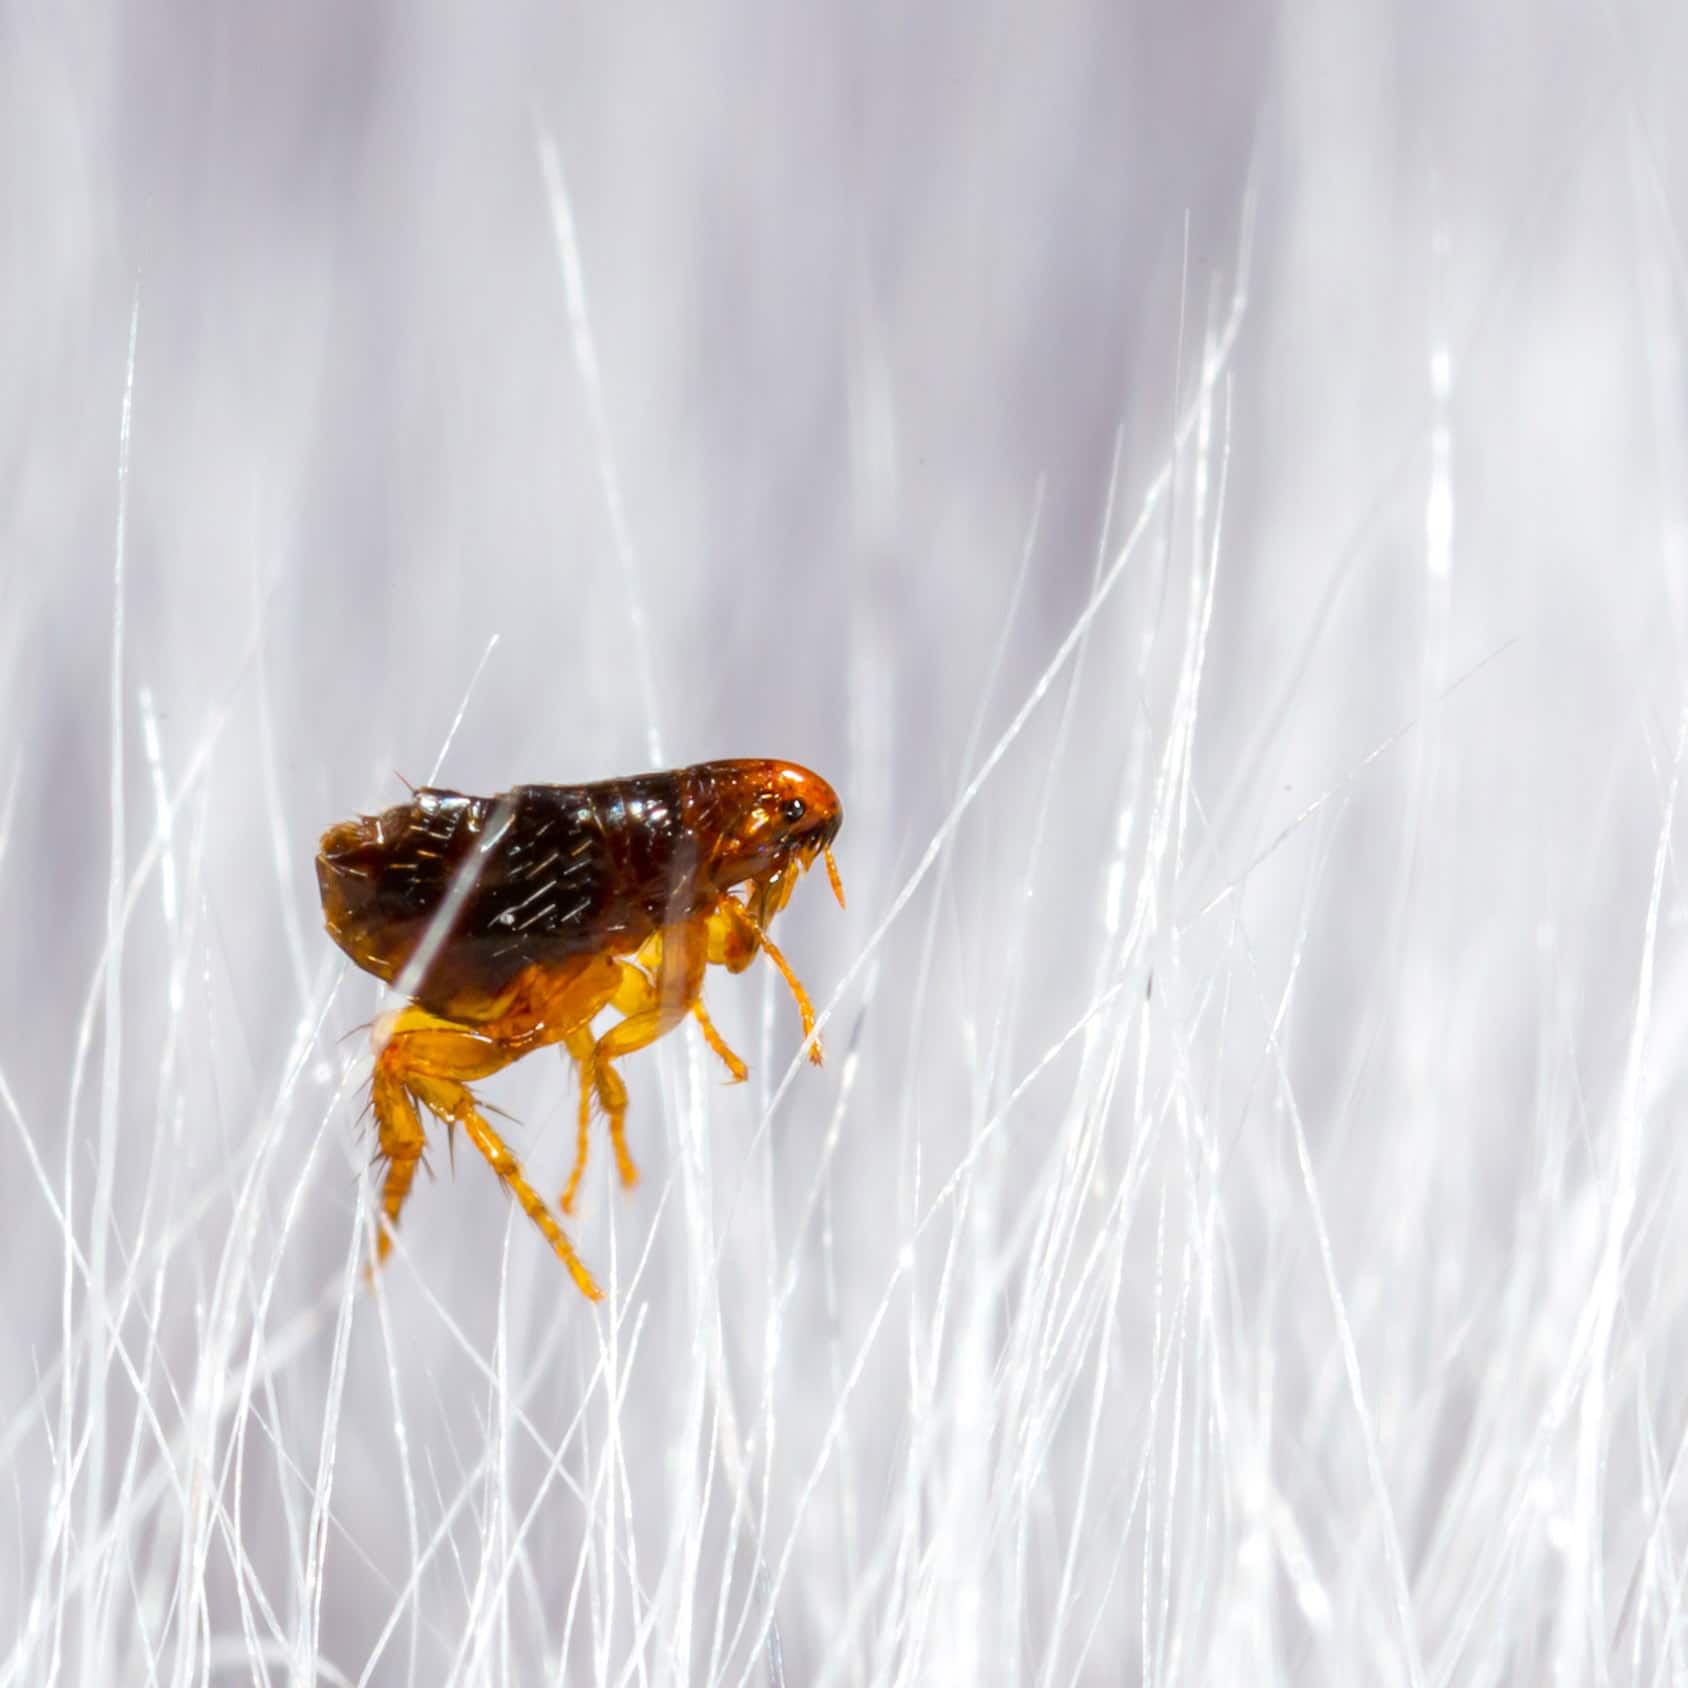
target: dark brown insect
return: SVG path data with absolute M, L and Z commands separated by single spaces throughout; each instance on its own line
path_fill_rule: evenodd
M 814 1063 L 822 1058 L 808 996 L 766 931 L 803 872 L 821 856 L 840 905 L 845 900 L 831 848 L 843 815 L 828 782 L 800 766 L 772 760 L 734 760 L 587 784 L 521 786 L 490 799 L 425 788 L 394 808 L 331 827 L 321 838 L 316 867 L 327 931 L 358 966 L 397 987 L 411 1004 L 375 1022 L 372 1098 L 385 1174 L 377 1258 L 383 1260 L 426 1143 L 418 1106 L 467 1133 L 591 1299 L 602 1294 L 557 1221 L 480 1111 L 468 1086 L 538 1048 L 559 1042 L 578 1066 L 580 1089 L 576 1157 L 560 1206 L 570 1213 L 586 1161 L 593 1098 L 607 1116 L 621 1180 L 630 1187 L 638 1176 L 625 1142 L 626 1088 L 614 1064 L 691 1016 L 737 1082 L 748 1070 L 713 1028 L 700 996 L 708 963 L 739 973 L 765 951 L 795 996 Z M 620 1016 L 600 1037 L 590 1027 L 606 1008 Z

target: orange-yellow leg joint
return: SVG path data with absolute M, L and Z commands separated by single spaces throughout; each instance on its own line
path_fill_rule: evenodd
M 756 935 L 759 945 L 782 976 L 793 996 L 803 1025 L 810 1061 L 817 1066 L 823 1063 L 823 1052 L 821 1042 L 816 1032 L 814 1011 L 804 988 L 780 950 L 748 911 L 740 908 L 739 912 Z
M 589 1026 L 579 1026 L 565 1038 L 565 1046 L 576 1063 L 579 1085 L 575 1157 L 559 1203 L 565 1215 L 572 1214 L 589 1155 L 591 1106 L 593 1094 L 593 1056 L 594 1042 Z
M 706 1043 L 728 1069 L 731 1083 L 744 1083 L 748 1077 L 748 1069 L 745 1063 L 725 1042 L 715 1027 L 705 1007 L 701 995 L 692 1004 L 692 1012 Z
M 417 1105 L 422 1105 L 453 1128 L 460 1125 L 525 1213 L 547 1239 L 584 1295 L 596 1301 L 602 1294 L 557 1221 L 525 1177 L 517 1159 L 481 1114 L 464 1079 L 485 1076 L 514 1059 L 521 1050 L 501 1047 L 493 1038 L 454 1026 L 413 1007 L 383 1020 L 376 1029 L 377 1053 L 372 1096 L 380 1138 L 380 1150 L 389 1162 L 382 1195 L 382 1229 L 377 1245 L 377 1259 L 384 1259 L 425 1143 Z

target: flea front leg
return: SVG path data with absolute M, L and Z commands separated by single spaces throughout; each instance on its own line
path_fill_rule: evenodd
M 706 964 L 726 964 L 730 972 L 741 972 L 755 956 L 757 940 L 753 931 L 745 925 L 731 926 L 726 917 L 718 913 L 701 921 L 706 947 Z M 728 1046 L 715 1027 L 703 1002 L 700 980 L 697 994 L 692 998 L 691 1011 L 707 1044 L 728 1069 L 732 1083 L 744 1083 L 748 1077 L 748 1068 L 741 1058 Z M 663 940 L 659 932 L 642 949 L 639 959 L 654 971 L 660 964 Z
M 765 952 L 791 991 L 800 1015 L 809 1049 L 809 1060 L 816 1065 L 822 1064 L 823 1056 L 821 1042 L 815 1031 L 815 1016 L 808 996 L 783 954 L 748 910 L 732 896 L 723 896 L 707 922 L 709 962 L 726 965 L 728 971 L 736 974 L 745 970 L 759 951 Z
M 708 938 L 708 962 L 724 966 L 736 976 L 750 966 L 763 942 L 762 930 L 739 901 L 730 895 L 723 895 L 706 922 Z

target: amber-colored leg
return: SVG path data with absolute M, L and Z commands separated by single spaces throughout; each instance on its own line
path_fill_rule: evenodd
M 609 1063 L 616 1054 L 629 1053 L 644 1043 L 611 1043 L 612 1036 L 630 1023 L 661 1022 L 661 992 L 652 978 L 631 964 L 626 964 L 611 1006 L 625 1018 L 595 1043 L 590 1060 L 590 1071 L 598 1099 L 608 1119 L 612 1146 L 621 1183 L 625 1189 L 635 1186 L 639 1174 L 626 1143 L 625 1118 L 628 1107 L 628 1095 L 624 1081 Z M 643 1042 L 653 1041 L 685 1014 L 684 1008 L 667 1023 L 662 1025 Z M 659 969 L 664 965 L 661 943 L 655 945 L 652 958 Z
M 375 1032 L 378 1049 L 373 1095 L 382 1151 L 391 1160 L 383 1192 L 383 1233 L 378 1243 L 378 1258 L 384 1258 L 390 1245 L 386 1227 L 395 1226 L 422 1150 L 422 1130 L 415 1104 L 420 1103 L 453 1128 L 460 1124 L 497 1175 L 552 1246 L 585 1296 L 598 1300 L 602 1294 L 560 1226 L 525 1177 L 516 1158 L 482 1116 L 465 1081 L 488 1076 L 534 1046 L 530 1043 L 501 1044 L 483 1033 L 459 1027 L 412 1007 L 379 1023 Z
M 758 941 L 753 930 L 742 922 L 735 926 L 727 916 L 717 914 L 702 921 L 707 963 L 727 965 L 730 972 L 739 973 L 754 959 Z M 733 1083 L 744 1083 L 748 1077 L 748 1067 L 718 1033 L 703 1003 L 700 983 L 699 994 L 694 997 L 691 1009 L 707 1044 L 728 1069 Z M 660 965 L 662 938 L 660 933 L 649 940 L 639 956 L 640 961 L 654 970 Z
M 808 1057 L 811 1063 L 818 1066 L 823 1064 L 824 1054 L 821 1041 L 816 1031 L 815 1015 L 806 991 L 777 946 L 764 934 L 762 940 L 762 947 L 785 981 L 795 1000 L 808 1044 Z
M 699 994 L 692 1004 L 692 1014 L 697 1021 L 706 1043 L 728 1068 L 733 1083 L 744 1083 L 748 1077 L 748 1068 L 741 1058 L 726 1044 L 714 1026 Z
M 378 1157 L 387 1163 L 381 1196 L 382 1219 L 377 1231 L 376 1264 L 384 1262 L 392 1248 L 392 1235 L 412 1185 L 416 1168 L 425 1150 L 425 1137 L 417 1110 L 396 1069 L 378 1059 L 372 1085 L 372 1101 L 378 1129 Z
M 622 1183 L 629 1188 L 637 1182 L 637 1169 L 627 1148 L 624 1124 L 628 1101 L 625 1085 L 616 1072 L 600 1065 L 597 1047 L 588 1028 L 581 1026 L 568 1033 L 563 1042 L 580 1070 L 580 1088 L 575 1159 L 559 1204 L 565 1215 L 572 1214 L 589 1153 L 591 1102 L 596 1093 L 609 1119 L 612 1141 Z M 622 976 L 610 1004 L 630 1020 L 659 1009 L 658 988 L 645 973 L 631 963 L 622 963 Z M 693 998 L 689 1012 L 696 1018 L 707 1044 L 728 1068 L 732 1083 L 745 1082 L 749 1068 L 717 1032 L 699 995 Z M 640 959 L 660 966 L 661 944 L 653 940 L 641 950 Z M 652 1041 L 669 1027 L 665 1024 L 652 1035 Z
M 592 1075 L 600 1103 L 609 1119 L 612 1143 L 623 1185 L 632 1186 L 638 1176 L 625 1142 L 626 1087 L 612 1063 L 651 1044 L 686 1018 L 698 998 L 707 961 L 708 943 L 705 923 L 700 920 L 664 929 L 654 976 L 648 976 L 632 965 L 625 963 L 612 1005 L 626 1017 L 599 1038 L 592 1053 Z M 656 949 L 648 943 L 642 956 Z
M 746 970 L 755 958 L 762 941 L 761 930 L 738 900 L 730 896 L 723 896 L 706 922 L 708 941 L 708 962 L 723 965 L 735 976 Z
M 722 897 L 715 913 L 706 920 L 709 961 L 725 965 L 730 972 L 738 973 L 747 968 L 759 950 L 764 951 L 779 972 L 793 995 L 809 1045 L 809 1058 L 813 1064 L 822 1065 L 823 1055 L 821 1041 L 815 1033 L 815 1016 L 808 996 L 783 954 L 747 909 L 733 897 Z
M 579 1096 L 577 1122 L 576 1153 L 560 1202 L 564 1215 L 572 1215 L 580 1183 L 584 1173 L 589 1151 L 591 1106 L 593 1094 L 592 1068 L 594 1041 L 589 1025 L 582 1025 L 573 1029 L 564 1039 L 565 1047 L 576 1062 L 579 1078 Z
M 626 1145 L 624 1127 L 627 1098 L 625 1087 L 617 1075 L 600 1069 L 595 1041 L 588 1025 L 578 1025 L 562 1040 L 578 1065 L 580 1080 L 576 1156 L 560 1202 L 564 1214 L 572 1213 L 589 1154 L 591 1101 L 596 1092 L 609 1118 L 612 1141 L 621 1180 L 625 1187 L 636 1185 L 638 1173 Z M 628 1017 L 648 1010 L 658 999 L 657 988 L 649 975 L 631 961 L 617 962 L 616 984 L 606 1004 Z M 663 952 L 659 933 L 642 946 L 638 959 L 660 972 Z
M 441 1086 L 441 1101 L 456 1104 L 456 1118 L 497 1175 L 552 1246 L 582 1293 L 590 1300 L 602 1299 L 602 1293 L 557 1221 L 525 1177 L 516 1158 L 475 1107 L 466 1087 L 439 1081 L 427 1081 Z M 424 1093 L 429 1106 L 440 1112 L 439 1102 Z

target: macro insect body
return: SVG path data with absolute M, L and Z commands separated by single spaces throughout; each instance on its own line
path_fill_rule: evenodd
M 795 764 L 771 760 L 731 760 L 587 784 L 520 786 L 490 799 L 424 787 L 400 805 L 330 827 L 320 840 L 316 870 L 328 933 L 359 967 L 398 987 L 410 1004 L 375 1021 L 371 1098 L 384 1174 L 376 1260 L 383 1260 L 426 1144 L 420 1109 L 464 1131 L 592 1300 L 602 1294 L 563 1230 L 478 1106 L 469 1086 L 540 1047 L 558 1043 L 579 1069 L 576 1157 L 559 1205 L 571 1213 L 585 1165 L 593 1100 L 606 1115 L 621 1181 L 630 1187 L 638 1176 L 624 1137 L 628 1092 L 615 1064 L 691 1017 L 736 1082 L 748 1071 L 712 1026 L 700 994 L 708 964 L 739 973 L 765 952 L 796 998 L 813 1062 L 822 1059 L 809 997 L 767 931 L 803 872 L 821 857 L 841 907 L 844 895 L 831 848 L 843 820 L 837 795 L 822 777 Z M 599 1036 L 591 1024 L 606 1009 L 619 1017 Z

